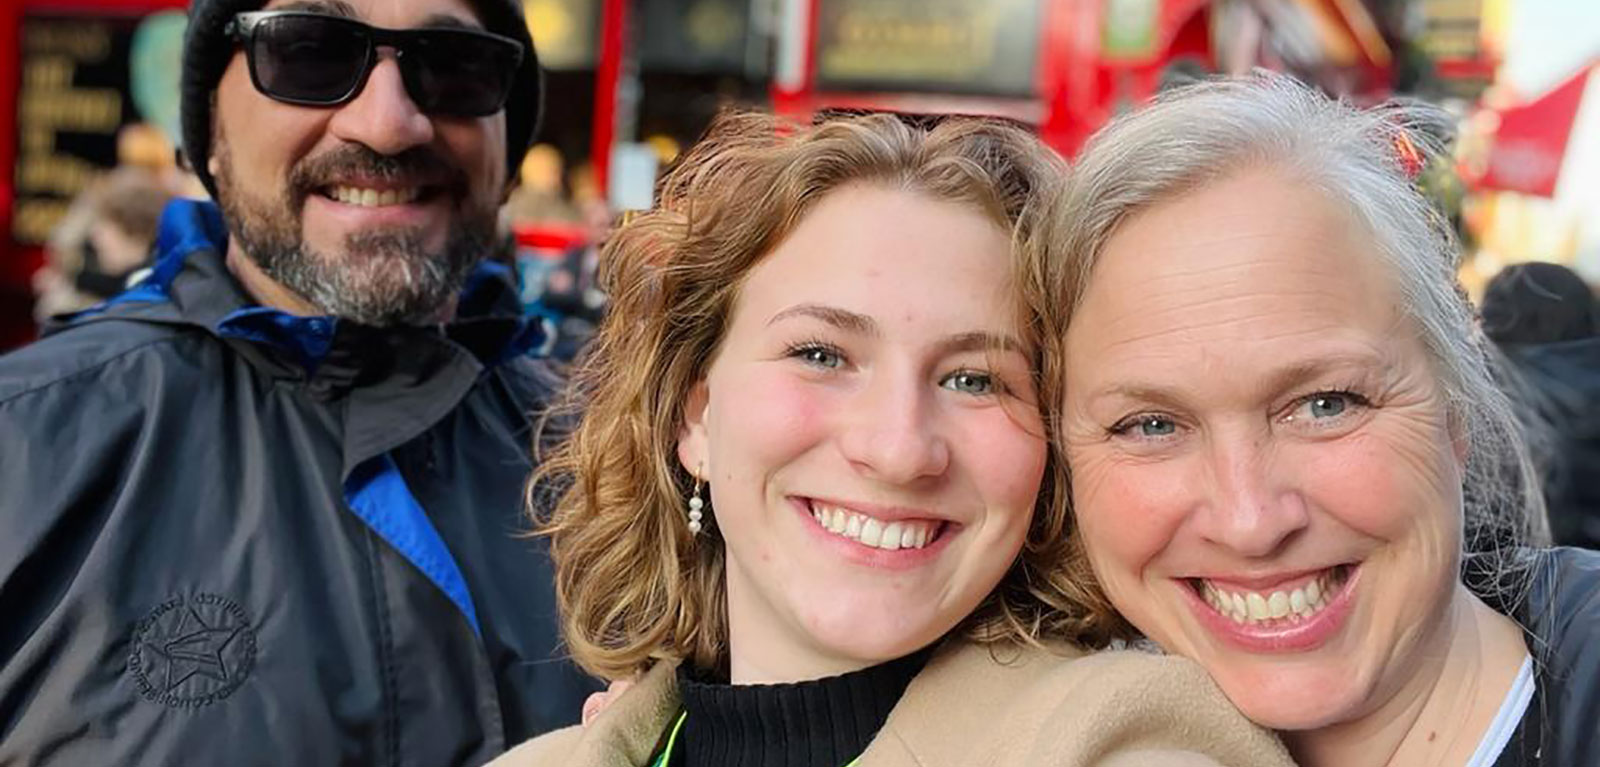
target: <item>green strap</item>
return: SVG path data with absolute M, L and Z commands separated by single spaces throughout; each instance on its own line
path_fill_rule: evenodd
M 674 750 L 676 741 L 687 717 L 687 711 L 681 713 L 674 723 L 668 737 L 664 750 L 652 764 L 651 767 L 669 767 L 668 763 L 671 755 Z M 856 767 L 861 759 L 857 756 L 843 767 Z
M 653 762 L 652 767 L 668 767 L 668 762 L 675 746 L 676 741 L 687 717 L 687 712 L 681 712 L 672 727 L 665 748 L 656 760 Z

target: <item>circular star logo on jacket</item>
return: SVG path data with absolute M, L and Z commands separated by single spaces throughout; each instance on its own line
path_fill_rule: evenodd
M 243 610 L 227 598 L 205 593 L 173 598 L 160 605 L 137 625 L 128 663 L 128 669 L 142 695 L 149 700 L 176 708 L 192 708 L 205 706 L 227 697 L 248 677 L 253 667 L 256 651 L 256 634 Z

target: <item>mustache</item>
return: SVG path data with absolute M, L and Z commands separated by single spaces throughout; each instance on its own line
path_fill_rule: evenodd
M 411 147 L 397 154 L 385 155 L 359 144 L 347 144 L 297 163 L 289 175 L 290 187 L 299 199 L 318 189 L 351 179 L 361 179 L 395 184 L 441 186 L 452 192 L 464 192 L 467 186 L 466 174 L 432 148 L 424 146 Z

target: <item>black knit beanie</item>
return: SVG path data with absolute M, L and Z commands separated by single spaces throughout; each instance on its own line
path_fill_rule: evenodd
M 192 0 L 185 37 L 180 89 L 181 99 L 180 109 L 183 149 L 187 162 L 207 190 L 216 198 L 215 182 L 207 168 L 212 134 L 211 113 L 214 91 L 237 46 L 223 31 L 235 14 L 259 9 L 266 0 Z M 524 46 L 525 53 L 505 107 L 508 178 L 515 178 L 537 129 L 542 105 L 542 75 L 519 0 L 472 0 L 487 30 L 516 40 Z

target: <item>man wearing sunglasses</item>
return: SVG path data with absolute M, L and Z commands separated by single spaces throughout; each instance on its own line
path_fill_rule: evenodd
M 543 343 L 542 328 L 524 319 L 505 270 L 486 261 L 500 206 L 536 128 L 540 102 L 538 66 L 518 0 L 194 0 L 181 73 L 185 157 L 217 202 L 175 201 L 164 213 L 152 276 L 103 305 L 69 318 L 40 342 L 0 359 L 0 765 L 477 765 L 540 731 L 574 721 L 591 686 L 559 653 L 547 555 L 520 512 L 535 420 L 552 394 L 552 377 L 530 353 Z

